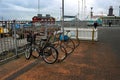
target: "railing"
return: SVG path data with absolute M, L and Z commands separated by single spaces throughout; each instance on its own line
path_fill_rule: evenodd
M 98 30 L 93 28 L 78 28 L 78 38 L 81 40 L 88 40 L 97 41 L 98 39 Z M 77 35 L 76 36 L 77 31 L 76 28 L 64 28 L 64 30 L 70 30 L 71 32 L 71 38 L 75 39 Z
M 35 30 L 35 27 L 33 27 L 34 29 L 31 28 L 27 29 L 29 28 L 24 29 L 16 30 L 16 34 L 14 34 L 13 32 L 13 34 L 6 37 L 7 36 L 0 36 L 0 62 L 2 62 L 11 58 L 16 57 L 23 53 L 24 53 L 24 48 L 26 47 L 24 47 L 27 42 L 26 39 L 26 29 L 27 31 L 30 30 Z M 78 38 L 82 40 L 90 40 L 97 41 L 98 39 L 98 31 L 97 29 L 89 28 L 78 28 Z M 64 28 L 64 30 L 70 30 L 71 32 L 71 36 L 74 40 L 76 37 L 76 28 Z M 16 35 L 16 38 L 18 33 L 19 34 L 22 34 L 21 35 L 21 36 L 19 35 L 19 40 L 18 37 L 17 39 L 13 37 Z M 40 31 L 40 28 L 36 28 L 36 30 Z
M 13 37 L 4 37 L 6 38 L 1 38 L 0 41 L 0 62 L 4 61 L 5 60 L 13 57 L 14 55 L 14 57 L 20 55 L 23 51 L 23 46 L 27 43 L 26 40 L 27 39 L 17 39 L 15 43 L 15 41 Z M 19 53 L 20 50 L 21 53 Z M 16 42 L 17 42 L 17 43 L 16 44 Z M 16 45 L 18 46 L 15 46 Z M 16 50 L 17 50 L 17 51 L 16 52 Z

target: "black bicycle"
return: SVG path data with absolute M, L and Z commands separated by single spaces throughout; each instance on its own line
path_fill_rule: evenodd
M 51 43 L 49 43 L 47 39 L 41 39 L 40 41 L 36 41 L 35 37 L 36 39 L 36 35 L 34 35 L 32 36 L 26 39 L 29 39 L 27 40 L 28 42 L 27 46 L 26 44 L 25 57 L 27 60 L 30 59 L 31 56 L 38 58 L 40 55 L 44 61 L 49 64 L 52 64 L 56 62 L 58 58 L 58 52 Z M 30 35 L 32 35 L 31 33 Z

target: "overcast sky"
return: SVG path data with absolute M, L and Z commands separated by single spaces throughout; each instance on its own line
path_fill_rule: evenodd
M 38 14 L 38 0 L 0 0 L 0 20 L 11 20 L 15 19 L 20 20 L 31 20 L 33 16 L 34 16 Z M 84 2 L 83 3 L 86 3 L 86 5 L 83 5 L 84 6 L 86 6 L 82 8 L 82 2 L 83 1 L 85 0 L 80 0 L 79 0 L 80 4 L 79 2 L 80 7 L 79 5 L 79 9 L 78 11 L 78 0 L 63 0 L 65 1 L 64 5 L 65 3 L 65 15 L 77 15 L 79 10 L 80 12 L 80 14 L 79 18 L 82 19 L 80 18 L 85 18 L 90 15 L 91 7 L 93 7 L 93 11 L 94 15 L 99 14 L 108 14 L 108 10 L 110 6 L 113 6 L 114 10 L 114 13 L 117 17 L 119 14 L 119 12 L 120 0 L 87 0 Z M 58 20 L 60 19 L 61 14 L 61 10 L 62 0 L 40 0 L 40 14 L 44 14 L 42 15 L 46 16 L 44 15 L 49 14 L 54 17 Z

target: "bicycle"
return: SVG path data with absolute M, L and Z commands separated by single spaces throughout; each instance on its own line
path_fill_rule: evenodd
M 76 49 L 80 44 L 80 39 L 78 37 L 78 30 L 76 30 L 76 38 L 74 39 L 75 47 Z M 75 36 L 75 35 L 74 31 L 72 34 Z
M 64 46 L 60 46 L 58 41 L 54 41 L 53 43 L 53 35 L 54 37 L 53 32 L 55 31 L 48 31 L 48 34 L 49 38 L 48 39 L 51 44 L 53 44 L 53 46 L 57 49 L 58 53 L 58 62 L 61 62 L 65 60 L 67 56 L 67 54 L 66 50 Z
M 71 54 L 74 50 L 75 49 L 75 45 L 73 41 L 69 36 L 70 30 L 67 30 L 65 34 L 62 33 L 64 32 L 59 31 L 55 31 L 53 38 L 52 36 L 52 41 L 50 42 L 54 42 L 52 43 L 57 42 L 58 44 L 56 45 L 61 45 L 59 46 L 64 47 L 67 54 L 67 55 Z
M 28 44 L 26 46 L 25 57 L 28 61 L 32 55 L 32 52 L 35 52 L 33 51 L 37 52 L 38 55 L 34 57 L 38 58 L 40 55 L 44 61 L 49 64 L 52 64 L 56 62 L 58 58 L 58 51 L 53 47 L 55 46 L 53 46 L 49 43 L 47 39 L 41 39 L 40 42 L 39 40 L 37 44 L 36 41 L 35 37 L 36 39 L 35 35 L 31 37 L 30 42 L 28 39 Z

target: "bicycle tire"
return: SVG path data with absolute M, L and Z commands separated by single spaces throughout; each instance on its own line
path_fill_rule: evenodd
M 65 46 L 61 46 L 57 44 L 55 46 L 56 50 L 57 48 L 58 54 L 58 62 L 60 62 L 64 61 L 67 57 L 67 52 L 65 48 L 63 47 Z
M 29 60 L 32 54 L 32 46 L 29 45 L 31 44 L 27 44 L 26 47 L 25 51 L 24 55 L 25 53 L 25 57 L 28 61 Z
M 72 53 L 73 53 L 74 49 L 75 49 L 75 45 L 72 39 L 69 38 L 67 41 L 64 41 L 64 40 L 60 42 L 60 46 L 64 46 L 66 50 L 68 56 L 69 55 Z
M 39 51 L 40 53 L 39 48 L 40 47 L 35 47 L 32 49 L 32 53 L 31 53 L 34 58 L 38 58 L 40 56 Z
M 49 46 L 44 47 L 42 51 L 42 57 L 45 62 L 49 64 L 52 64 L 56 62 L 58 58 L 58 52 L 54 47 L 49 45 Z
M 76 49 L 80 44 L 80 41 L 81 40 L 78 39 L 74 40 L 75 46 Z

